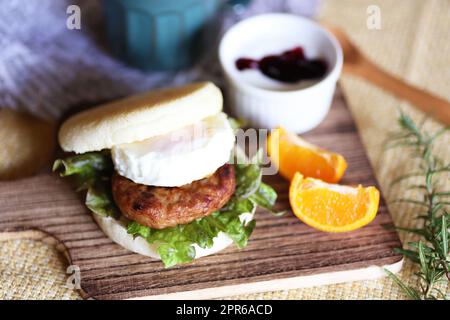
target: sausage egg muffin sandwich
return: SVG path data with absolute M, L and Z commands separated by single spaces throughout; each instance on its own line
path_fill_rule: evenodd
M 182 87 L 157 90 L 110 103 L 76 114 L 63 123 L 59 132 L 59 142 L 63 150 L 72 154 L 55 162 L 54 169 L 62 176 L 72 176 L 78 190 L 86 192 L 86 206 L 91 210 L 98 225 L 111 240 L 131 251 L 161 260 L 168 267 L 218 252 L 234 242 L 239 247 L 244 247 L 255 225 L 254 215 L 257 204 L 271 210 L 277 195 L 269 186 L 261 182 L 261 170 L 257 164 L 245 163 L 230 163 L 236 139 L 230 121 L 222 111 L 222 94 L 214 84 L 206 82 L 190 84 Z

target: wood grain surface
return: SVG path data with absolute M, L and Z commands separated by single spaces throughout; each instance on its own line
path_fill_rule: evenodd
M 12 182 L 0 182 L 0 232 L 12 232 L 23 230 L 39 230 L 62 245 L 70 263 L 79 266 L 81 273 L 81 293 L 85 298 L 106 299 L 120 299 L 150 297 L 159 298 L 208 298 L 261 291 L 275 290 L 378 277 L 384 273 L 377 266 L 391 266 L 394 271 L 400 269 L 402 256 L 394 253 L 392 249 L 401 246 L 397 233 L 388 227 L 393 225 L 383 198 L 377 217 L 368 226 L 352 232 L 337 234 L 322 233 L 303 224 L 291 213 L 288 200 L 288 183 L 278 176 L 268 176 L 264 180 L 274 187 L 279 195 L 277 209 L 290 211 L 282 217 L 275 217 L 263 210 L 259 210 L 256 215 L 257 225 L 247 247 L 239 250 L 233 245 L 220 253 L 197 260 L 192 263 L 167 269 L 158 261 L 132 253 L 109 240 L 97 226 L 83 203 L 83 196 L 74 192 L 67 181 L 49 173 L 43 173 L 37 176 Z M 337 92 L 331 110 L 325 121 L 316 129 L 303 136 L 312 142 L 343 154 L 347 160 L 349 166 L 342 183 L 349 184 L 378 185 L 343 96 Z M 4 239 L 15 233 L 5 233 L 0 238 Z

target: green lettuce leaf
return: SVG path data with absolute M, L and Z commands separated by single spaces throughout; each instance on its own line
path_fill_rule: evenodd
M 235 167 L 236 182 L 236 186 L 235 195 L 241 197 L 246 198 L 256 192 L 260 186 L 262 178 L 262 174 L 261 170 L 259 166 L 255 164 L 236 164 Z
M 262 181 L 257 191 L 250 196 L 249 195 L 249 199 L 257 205 L 262 207 L 266 209 L 271 213 L 276 216 L 280 216 L 284 215 L 287 211 L 274 211 L 273 208 L 275 204 L 277 198 L 277 194 L 275 190 L 271 187 L 264 183 Z
M 89 187 L 86 195 L 85 204 L 92 212 L 101 216 L 110 216 L 116 218 L 120 218 L 120 212 L 114 202 L 111 189 L 110 182 L 105 182 L 105 184 L 97 184 L 93 186 Z
M 72 156 L 62 160 L 60 159 L 56 160 L 53 166 L 53 171 L 59 172 L 61 177 L 65 177 L 70 176 L 74 178 L 77 191 L 87 190 L 85 204 L 94 213 L 103 216 L 111 216 L 118 219 L 120 212 L 114 202 L 112 194 L 110 178 L 113 172 L 113 166 L 110 154 L 107 150 L 100 152 L 93 152 Z
M 240 219 L 240 215 L 244 213 L 254 213 L 256 206 L 253 202 L 247 199 L 238 199 L 233 197 L 226 206 L 219 211 L 208 216 L 194 221 L 188 224 L 180 225 L 163 229 L 154 229 L 141 225 L 135 221 L 131 221 L 128 225 L 128 233 L 134 236 L 140 236 L 146 239 L 150 243 L 159 243 L 158 251 L 165 266 L 170 267 L 176 264 L 191 262 L 195 256 L 195 244 L 202 248 L 212 248 L 215 239 L 221 231 L 225 233 L 241 248 L 245 246 L 254 228 L 255 224 L 254 220 L 245 225 Z
M 161 244 L 158 248 L 158 252 L 166 268 L 179 264 L 184 263 L 191 262 L 195 257 L 196 252 L 194 248 L 191 243 L 187 242 L 178 242 L 172 245 L 170 244 Z
M 273 188 L 266 184 L 261 182 L 257 191 L 250 196 L 249 198 L 253 201 L 258 205 L 267 209 L 272 209 L 275 203 L 277 198 L 277 194 Z
M 110 154 L 107 150 L 100 152 L 93 152 L 72 156 L 65 159 L 59 159 L 54 162 L 53 171 L 59 172 L 61 177 L 74 176 L 77 187 L 77 191 L 87 189 L 95 184 L 100 180 L 104 179 L 104 177 L 113 173 L 113 166 Z
M 163 229 L 154 229 L 141 225 L 134 221 L 128 221 L 127 232 L 135 237 L 140 236 L 149 242 L 158 244 L 158 252 L 165 267 L 170 267 L 178 264 L 190 262 L 194 259 L 196 253 L 194 244 L 201 248 L 212 248 L 215 238 L 221 232 L 227 234 L 239 248 L 245 247 L 256 224 L 255 220 L 247 221 L 240 216 L 244 214 L 254 214 L 258 205 L 271 210 L 276 200 L 276 193 L 272 188 L 261 181 L 262 176 L 260 167 L 255 164 L 236 164 L 235 168 L 236 182 L 236 190 L 233 196 L 223 208 L 206 217 L 196 220 L 191 223 Z M 77 155 L 55 162 L 53 169 L 60 172 L 62 177 L 73 176 L 78 190 L 87 190 L 86 197 L 86 206 L 95 214 L 120 218 L 120 212 L 114 202 L 112 195 L 110 178 L 113 172 L 113 167 L 109 151 L 103 151 Z

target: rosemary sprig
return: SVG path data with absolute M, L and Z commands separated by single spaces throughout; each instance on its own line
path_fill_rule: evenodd
M 418 125 L 407 115 L 401 112 L 398 122 L 401 130 L 394 134 L 386 147 L 403 147 L 411 149 L 413 157 L 419 159 L 419 167 L 417 171 L 395 178 L 391 185 L 395 185 L 413 177 L 422 179 L 421 183 L 408 186 L 407 190 L 417 190 L 421 196 L 413 199 L 407 198 L 398 199 L 394 202 L 404 202 L 420 207 L 422 212 L 417 218 L 423 221 L 420 228 L 396 228 L 399 230 L 415 234 L 420 240 L 406 243 L 408 248 L 396 248 L 395 251 L 402 254 L 418 265 L 419 271 L 415 273 L 418 285 L 414 288 L 405 284 L 396 276 L 387 270 L 388 274 L 403 291 L 412 299 L 426 300 L 431 299 L 446 299 L 445 294 L 436 286 L 440 283 L 450 282 L 449 237 L 450 215 L 447 209 L 450 204 L 450 192 L 438 190 L 437 180 L 450 172 L 450 164 L 444 162 L 433 154 L 434 141 L 448 131 L 450 127 L 445 127 L 432 134 L 423 128 L 424 121 Z

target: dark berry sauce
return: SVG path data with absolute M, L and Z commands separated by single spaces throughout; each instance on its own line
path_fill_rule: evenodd
M 277 55 L 268 55 L 259 60 L 248 58 L 241 58 L 236 61 L 236 66 L 238 70 L 254 69 L 258 69 L 265 75 L 271 78 L 282 82 L 291 83 L 295 83 L 304 80 L 310 80 L 322 78 L 327 73 L 327 64 L 325 60 L 321 59 L 309 59 L 305 57 L 303 47 L 296 47 Z

